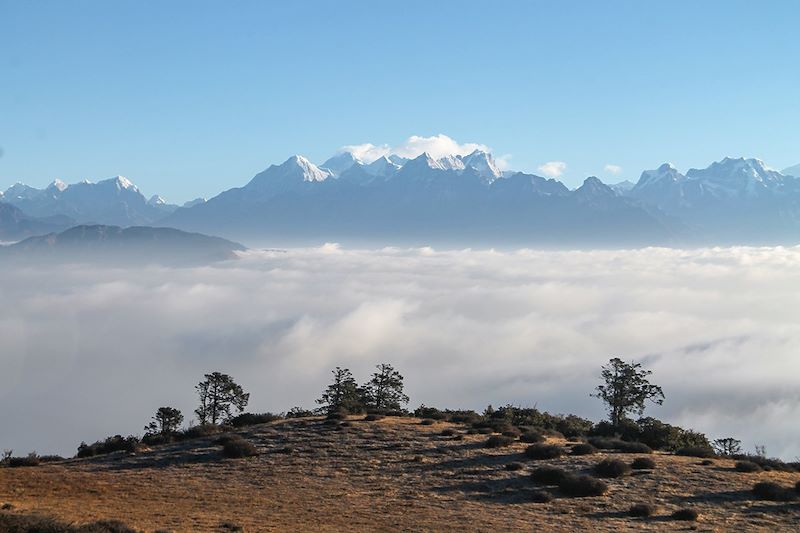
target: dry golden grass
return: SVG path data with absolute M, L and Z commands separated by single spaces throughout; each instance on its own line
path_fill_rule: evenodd
M 348 427 L 331 426 L 318 419 L 297 419 L 246 428 L 237 432 L 257 445 L 259 456 L 225 460 L 211 438 L 168 445 L 134 455 L 118 454 L 32 468 L 0 469 L 0 504 L 11 503 L 17 513 L 41 513 L 69 522 L 83 523 L 101 519 L 117 519 L 141 531 L 220 531 L 223 523 L 240 525 L 246 531 L 347 532 L 406 531 L 680 531 L 797 531 L 800 527 L 800 508 L 797 503 L 754 501 L 750 490 L 755 481 L 772 480 L 792 487 L 800 475 L 778 472 L 742 473 L 734 471 L 734 462 L 720 459 L 705 467 L 699 459 L 655 453 L 656 469 L 609 480 L 610 490 L 604 497 L 568 498 L 551 489 L 556 498 L 548 503 L 531 503 L 532 492 L 543 488 L 530 481 L 529 470 L 547 463 L 585 474 L 602 458 L 612 455 L 629 463 L 635 455 L 609 453 L 536 461 L 525 460 L 523 442 L 496 449 L 485 449 L 486 435 L 440 436 L 442 429 L 462 427 L 446 423 L 422 425 L 414 418 L 389 418 L 368 422 L 352 418 Z M 658 507 L 655 516 L 644 519 L 627 517 L 627 510 L 635 503 L 648 503 Z M 669 518 L 673 510 L 691 506 L 701 514 L 698 522 L 678 522 Z M 506 463 L 522 462 L 523 470 L 505 470 Z

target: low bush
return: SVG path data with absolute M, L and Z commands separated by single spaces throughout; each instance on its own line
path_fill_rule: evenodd
M 422 405 L 415 410 L 413 414 L 415 418 L 438 420 L 446 420 L 448 417 L 447 413 L 438 409 L 431 407 L 427 407 Z
M 711 459 L 705 459 L 699 463 L 701 464 L 699 465 L 706 466 L 713 465 L 714 463 L 715 462 Z
M 315 416 L 314 411 L 305 409 L 301 407 L 294 407 L 285 413 L 285 418 L 305 418 Z
M 118 451 L 122 451 L 130 453 L 134 452 L 138 449 L 140 442 L 138 438 L 133 436 L 123 437 L 119 434 L 108 438 L 103 441 L 98 441 L 90 445 L 83 442 L 78 448 L 77 457 L 83 458 L 112 453 Z
M 599 449 L 606 450 L 613 450 L 625 453 L 642 453 L 647 454 L 652 453 L 653 450 L 645 444 L 640 442 L 625 441 L 618 438 L 606 437 L 590 437 L 588 440 L 590 444 Z
M 456 435 L 459 432 L 455 429 L 453 428 L 446 428 L 440 432 L 440 435 L 443 436 L 447 437 Z
M 596 476 L 607 478 L 616 478 L 621 477 L 629 473 L 632 468 L 624 462 L 617 459 L 608 459 L 608 458 L 601 461 L 595 465 L 593 470 Z
M 224 430 L 219 426 L 208 424 L 202 424 L 200 425 L 192 426 L 181 432 L 175 433 L 174 438 L 179 441 L 205 437 L 221 433 Z
M 689 446 L 677 449 L 675 452 L 676 455 L 703 458 L 711 458 L 716 456 L 715 452 L 711 447 L 697 446 Z
M 364 420 L 367 421 L 377 421 L 381 420 L 385 418 L 385 415 L 381 414 L 372 413 L 365 416 Z
M 511 438 L 516 439 L 521 436 L 522 432 L 518 429 L 512 427 L 501 432 L 502 435 L 506 437 L 510 437 Z
M 496 448 L 509 446 L 515 442 L 515 438 L 510 437 L 502 435 L 493 435 L 485 442 L 485 447 L 490 448 Z
M 653 505 L 642 503 L 631 505 L 628 511 L 628 515 L 634 517 L 644 518 L 649 517 L 655 514 L 656 509 Z
M 512 471 L 518 471 L 523 469 L 523 465 L 521 463 L 517 462 L 513 462 L 505 465 L 505 470 Z
M 563 454 L 563 449 L 559 446 L 539 443 L 537 444 L 533 444 L 527 447 L 524 453 L 527 458 L 538 460 L 553 459 L 561 457 Z
M 549 492 L 541 490 L 531 491 L 529 498 L 531 502 L 536 503 L 548 503 L 553 500 L 553 496 Z
M 437 420 L 429 418 L 427 418 L 420 421 L 420 425 L 434 425 L 437 421 Z
M 597 448 L 592 445 L 588 443 L 579 443 L 572 446 L 571 451 L 570 450 L 571 455 L 579 456 L 584 455 L 589 455 L 593 454 L 597 452 Z
M 792 490 L 774 482 L 767 481 L 756 483 L 752 489 L 753 494 L 759 499 L 774 501 L 789 501 L 797 499 L 797 494 Z
M 796 472 L 798 471 L 796 464 L 787 463 L 779 459 L 763 457 L 758 455 L 750 454 L 737 454 L 730 457 L 736 460 L 752 462 L 759 466 L 762 470 L 769 471 Z
M 757 463 L 747 460 L 742 461 L 737 461 L 735 464 L 735 470 L 739 472 L 750 473 L 759 472 L 763 470 Z
M 272 422 L 283 418 L 279 415 L 268 413 L 243 413 L 231 418 L 228 422 L 228 424 L 234 427 L 241 427 Z
M 569 475 L 566 471 L 561 468 L 553 466 L 543 466 L 535 469 L 531 472 L 531 479 L 535 482 L 547 485 L 558 485 L 565 477 Z
M 256 455 L 258 452 L 255 446 L 248 441 L 240 437 L 236 438 L 230 439 L 224 443 L 222 452 L 225 457 L 230 458 L 241 458 Z
M 689 521 L 697 521 L 699 517 L 699 513 L 695 510 L 690 508 L 684 508 L 674 511 L 671 516 L 674 520 Z
M 545 437 L 539 432 L 531 430 L 525 432 L 520 435 L 520 441 L 527 443 L 540 443 L 545 441 Z
M 31 514 L 0 513 L 0 531 L 12 533 L 21 533 L 25 532 L 32 533 L 136 533 L 136 531 L 128 527 L 124 523 L 114 520 L 103 520 L 79 526 L 63 523 L 52 518 L 39 515 Z
M 631 468 L 635 470 L 651 470 L 656 468 L 656 463 L 652 458 L 646 457 L 638 457 L 633 460 L 631 464 Z
M 3 461 L 4 465 L 12 468 L 21 467 L 30 467 L 37 466 L 41 463 L 41 459 L 34 451 L 27 456 L 23 457 L 9 457 Z
M 493 429 L 488 427 L 483 427 L 481 428 L 477 428 L 477 433 L 483 435 L 495 433 Z
M 585 497 L 600 496 L 606 493 L 608 489 L 607 483 L 588 475 L 567 475 L 559 483 L 559 489 L 566 495 L 574 497 Z

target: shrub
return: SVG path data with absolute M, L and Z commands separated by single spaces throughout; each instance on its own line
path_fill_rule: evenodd
M 741 461 L 737 461 L 735 464 L 735 469 L 740 472 L 749 473 L 758 472 L 762 471 L 762 467 L 754 462 L 746 460 Z
M 447 414 L 441 410 L 431 407 L 426 407 L 424 404 L 419 407 L 413 413 L 416 418 L 427 419 L 439 420 L 443 420 L 447 419 Z
M 242 413 L 230 419 L 228 423 L 235 427 L 241 427 L 266 423 L 281 419 L 281 416 L 270 413 Z
M 460 410 L 452 411 L 448 410 L 444 413 L 446 413 L 447 418 L 450 422 L 457 423 L 467 423 L 471 424 L 480 419 L 480 415 L 474 411 L 470 410 Z
M 490 448 L 494 448 L 505 447 L 511 445 L 515 440 L 514 438 L 502 435 L 493 435 L 485 442 L 485 447 Z
M 501 432 L 502 435 L 508 437 L 515 439 L 516 439 L 521 436 L 521 432 L 519 429 L 515 428 L 509 428 Z
M 583 437 L 589 434 L 593 426 L 592 421 L 573 415 L 568 415 L 555 422 L 555 429 L 561 433 L 568 439 L 574 439 L 579 437 Z
M 303 408 L 298 406 L 292 408 L 285 413 L 285 418 L 305 418 L 309 417 L 314 416 L 314 412 Z
M 255 446 L 251 443 L 239 437 L 227 440 L 223 445 L 223 449 L 222 452 L 225 457 L 230 458 L 241 458 L 256 455 L 258 452 Z
M 615 459 L 603 459 L 602 461 L 596 464 L 593 470 L 596 475 L 600 477 L 611 478 L 616 478 L 621 477 L 630 472 L 631 468 L 630 466 L 622 461 Z
M 655 507 L 649 504 L 639 503 L 631 506 L 628 511 L 628 515 L 634 517 L 644 518 L 652 516 L 656 511 Z
M 675 452 L 676 455 L 703 458 L 708 458 L 715 457 L 716 455 L 713 449 L 709 447 L 697 446 L 690 446 L 677 449 Z
M 540 443 L 536 444 L 533 444 L 527 447 L 524 452 L 525 456 L 531 459 L 539 460 L 559 458 L 563 455 L 563 451 L 561 447 L 556 445 L 551 445 Z
M 449 436 L 453 436 L 457 434 L 459 432 L 453 428 L 447 428 L 443 430 L 442 430 L 440 434 L 442 436 L 448 437 Z
M 795 486 L 795 491 L 799 493 L 800 493 L 800 481 L 798 481 Z
M 638 457 L 633 460 L 631 464 L 631 468 L 637 470 L 651 470 L 656 468 L 656 463 L 652 458 L 646 457 Z
M 700 464 L 704 466 L 714 465 L 714 461 L 710 459 L 706 459 L 700 462 Z
M 505 470 L 512 471 L 518 471 L 523 469 L 523 465 L 521 463 L 517 462 L 513 462 L 505 465 Z
M 133 436 L 123 437 L 120 435 L 116 435 L 107 438 L 103 441 L 98 441 L 90 445 L 83 443 L 78 447 L 77 457 L 81 458 L 90 457 L 97 455 L 107 454 L 119 451 L 124 451 L 130 453 L 134 452 L 138 449 L 140 442 L 138 438 Z
M 202 424 L 195 426 L 191 426 L 184 431 L 180 432 L 175 435 L 176 440 L 185 440 L 205 437 L 218 434 L 223 430 L 218 426 L 207 424 Z
M 548 503 L 553 500 L 553 496 L 549 492 L 540 490 L 530 492 L 530 501 L 534 503 Z
M 769 471 L 773 470 L 787 472 L 797 472 L 796 466 L 792 464 L 784 462 L 778 459 L 772 458 L 767 458 L 762 456 L 750 454 L 739 454 L 731 456 L 733 459 L 745 461 L 749 461 L 756 464 L 764 470 Z
M 21 467 L 27 467 L 38 466 L 41 461 L 39 456 L 35 452 L 31 452 L 28 456 L 24 457 L 8 457 L 4 462 L 5 465 L 12 468 Z
M 385 418 L 385 415 L 372 413 L 365 416 L 364 420 L 367 421 L 377 421 L 381 420 Z
M 0 531 L 7 532 L 52 533 L 136 533 L 136 531 L 128 527 L 122 522 L 115 520 L 103 520 L 80 526 L 74 526 L 60 522 L 52 518 L 33 514 L 22 514 L 0 513 Z
M 652 453 L 653 450 L 645 444 L 640 442 L 631 442 L 622 440 L 617 438 L 599 437 L 591 437 L 588 439 L 590 444 L 599 449 L 606 450 L 614 450 L 626 453 Z
M 756 483 L 753 487 L 752 491 L 758 499 L 774 501 L 790 501 L 796 499 L 797 495 L 792 491 L 774 482 L 767 481 Z
M 559 489 L 567 495 L 574 497 L 583 497 L 600 496 L 606 493 L 608 489 L 607 484 L 600 480 L 587 475 L 567 475 L 559 483 Z
M 570 453 L 576 456 L 589 455 L 593 454 L 597 452 L 596 448 L 590 444 L 586 443 L 579 443 L 572 446 Z
M 527 443 L 539 443 L 544 442 L 545 438 L 542 434 L 536 431 L 530 430 L 520 435 L 520 441 Z
M 695 521 L 699 519 L 699 514 L 696 510 L 689 508 L 685 508 L 674 511 L 671 516 L 674 520 L 689 521 Z
M 437 421 L 433 419 L 427 418 L 420 421 L 420 425 L 434 425 Z
M 531 472 L 531 479 L 536 482 L 547 485 L 557 485 L 569 474 L 561 468 L 553 466 L 543 466 L 535 469 Z

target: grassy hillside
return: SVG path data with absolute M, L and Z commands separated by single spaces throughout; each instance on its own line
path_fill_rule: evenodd
M 239 458 L 225 457 L 219 434 L 159 446 L 26 468 L 0 468 L 0 530 L 14 531 L 14 523 L 32 522 L 37 514 L 75 525 L 104 520 L 117 520 L 136 531 L 501 531 L 517 530 L 534 531 L 797 531 L 800 515 L 794 488 L 800 473 L 775 471 L 739 472 L 733 459 L 684 457 L 663 452 L 633 453 L 579 447 L 558 435 L 547 436 L 544 442 L 534 434 L 486 434 L 467 425 L 409 417 L 351 416 L 342 421 L 317 418 L 288 419 L 224 432 L 222 441 L 239 441 L 237 435 L 254 446 L 253 455 Z M 598 479 L 607 487 L 601 496 L 578 496 L 585 484 Z M 766 481 L 777 483 L 785 490 L 774 494 L 753 491 L 754 484 Z M 679 520 L 672 514 L 689 508 L 698 514 L 697 520 Z M 83 531 L 128 531 L 119 524 L 104 524 Z M 605 459 L 620 460 L 598 469 L 596 465 Z M 633 505 L 637 514 L 653 513 L 650 517 L 630 517 Z M 76 531 L 55 526 L 47 531 Z M 640 469 L 628 469 L 636 459 Z M 571 482 L 561 482 L 566 473 Z

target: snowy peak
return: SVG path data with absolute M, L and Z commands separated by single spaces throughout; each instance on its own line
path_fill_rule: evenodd
M 492 181 L 502 176 L 502 172 L 498 168 L 492 155 L 491 154 L 481 150 L 475 150 L 474 152 L 462 158 L 464 165 L 477 171 L 482 178 Z
M 338 177 L 345 171 L 349 169 L 356 164 L 364 164 L 361 160 L 355 156 L 350 152 L 345 151 L 333 156 L 324 162 L 320 168 L 320 169 L 329 171 L 334 177 Z
M 167 201 L 162 197 L 158 195 L 152 195 L 149 200 L 148 198 L 147 204 L 151 206 L 162 206 L 167 204 Z
M 96 185 L 101 186 L 108 186 L 116 188 L 119 191 L 129 191 L 139 193 L 139 189 L 129 180 L 123 176 L 118 176 L 108 179 L 99 181 Z M 94 185 L 87 180 L 83 183 L 86 185 Z
M 443 168 L 447 170 L 451 170 L 460 171 L 466 168 L 463 162 L 459 156 L 448 155 L 439 159 L 437 161 Z
M 784 176 L 780 173 L 769 168 L 759 159 L 732 158 L 726 157 L 721 161 L 713 163 L 705 169 L 690 169 L 687 173 L 687 177 L 691 179 L 703 179 L 717 181 L 738 182 L 743 184 L 749 182 L 756 182 L 762 184 L 769 184 L 781 182 Z
M 68 188 L 68 186 L 66 183 L 59 179 L 55 179 L 47 188 L 49 190 L 54 190 L 59 192 L 63 192 L 64 190 Z
M 633 189 L 639 190 L 656 186 L 667 186 L 667 184 L 680 182 L 687 177 L 682 174 L 670 163 L 665 163 L 654 170 L 647 170 L 642 173 L 639 180 Z
M 446 170 L 444 166 L 440 162 L 436 160 L 428 153 L 424 152 L 423 154 L 407 162 L 403 167 L 404 172 L 409 172 L 422 169 L 441 170 Z
M 367 173 L 374 176 L 387 177 L 391 175 L 401 168 L 401 166 L 393 162 L 386 156 L 382 156 L 373 162 L 365 166 L 364 169 Z
M 291 157 L 280 166 L 285 168 L 290 172 L 294 173 L 299 172 L 302 177 L 303 181 L 314 182 L 324 181 L 324 180 L 333 175 L 330 171 L 319 168 L 304 157 L 299 155 L 296 155 Z
M 581 186 L 575 191 L 579 196 L 606 197 L 612 197 L 617 196 L 609 186 L 605 184 L 598 178 L 594 176 L 591 176 L 586 178 Z

